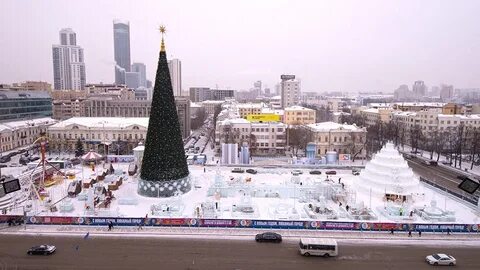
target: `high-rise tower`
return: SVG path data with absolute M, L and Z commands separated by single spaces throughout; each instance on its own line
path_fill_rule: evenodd
M 70 28 L 60 30 L 60 45 L 53 45 L 52 48 L 53 63 L 54 85 L 54 90 L 83 90 L 86 82 L 86 76 L 84 60 L 83 48 L 82 48 L 76 44 L 76 33 Z
M 179 193 L 184 193 L 190 190 L 191 186 L 188 167 L 186 161 L 181 133 L 170 76 L 163 39 L 165 28 L 161 26 L 162 37 L 162 41 L 156 76 L 148 128 L 140 177 L 138 181 L 138 194 L 149 197 L 169 197 Z
M 114 38 L 114 47 L 115 69 L 115 84 L 125 84 L 125 72 L 130 72 L 131 68 L 130 51 L 130 42 L 129 21 L 124 21 L 116 20 L 113 22 Z
M 170 74 L 174 96 L 182 96 L 182 89 L 181 68 L 181 61 L 178 59 L 173 59 L 169 61 L 168 62 L 168 66 Z

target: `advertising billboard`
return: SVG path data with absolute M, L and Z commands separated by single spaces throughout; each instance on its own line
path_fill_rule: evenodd
M 247 120 L 251 122 L 280 122 L 281 120 L 280 115 L 272 114 L 261 114 L 253 115 L 255 114 L 250 114 L 248 115 L 247 116 Z
M 281 75 L 281 80 L 291 80 L 295 79 L 295 75 Z

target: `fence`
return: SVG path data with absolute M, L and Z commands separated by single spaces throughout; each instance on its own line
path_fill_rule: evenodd
M 444 187 L 422 177 L 420 177 L 420 181 L 424 182 L 434 187 L 452 195 L 462 200 L 472 204 L 475 206 L 477 206 L 479 198 L 472 195 L 461 194 L 448 189 Z
M 256 220 L 238 219 L 207 219 L 185 218 L 122 218 L 100 217 L 59 217 L 37 216 L 31 216 L 27 218 L 27 224 L 44 225 L 76 225 L 99 226 L 107 226 L 110 222 L 116 226 L 137 226 L 141 224 L 145 226 L 189 227 L 236 228 L 288 229 L 325 230 L 372 231 L 388 231 L 392 230 L 399 231 L 445 232 L 449 229 L 451 232 L 470 233 L 480 233 L 479 228 L 480 224 L 433 224 L 411 223 L 360 222 L 315 221 Z M 0 216 L 0 223 L 6 223 L 9 219 L 22 217 L 24 216 Z

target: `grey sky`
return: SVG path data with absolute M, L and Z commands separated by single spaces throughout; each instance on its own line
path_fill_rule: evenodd
M 419 1 L 365 1 L 301 1 L 264 0 L 242 1 L 163 1 L 158 0 L 146 1 L 93 0 L 69 1 L 0 0 L 1 11 L 0 22 L 0 82 L 39 80 L 53 81 L 51 46 L 58 43 L 59 29 L 70 27 L 77 33 L 77 43 L 85 49 L 87 82 L 114 82 L 113 49 L 113 19 L 130 20 L 132 61 L 144 62 L 147 66 L 147 77 L 153 81 L 158 56 L 160 35 L 157 30 L 159 24 L 165 24 L 168 30 L 166 41 L 168 56 L 181 59 L 184 90 L 191 86 L 229 87 L 233 89 L 250 89 L 255 80 L 261 80 L 272 88 L 282 74 L 296 74 L 302 81 L 302 91 L 320 91 L 341 90 L 345 91 L 374 90 L 392 91 L 401 84 L 412 85 L 414 80 L 422 79 L 430 86 L 448 82 L 456 87 L 480 87 L 480 1 Z

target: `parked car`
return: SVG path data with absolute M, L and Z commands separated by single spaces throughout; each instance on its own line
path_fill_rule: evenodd
M 358 176 L 359 174 L 360 176 L 360 171 L 358 170 L 352 170 L 352 175 Z
M 244 173 L 244 170 L 240 168 L 235 168 L 230 172 L 235 173 Z
M 5 164 L 0 164 L 0 168 L 4 168 L 9 166 Z
M 425 257 L 426 261 L 431 265 L 436 265 L 434 266 L 441 265 L 445 265 L 452 266 L 456 265 L 456 260 L 453 256 L 444 254 L 433 254 Z
M 436 161 L 429 161 L 429 165 L 434 166 L 438 166 L 438 162 Z
M 282 241 L 282 237 L 280 234 L 272 232 L 264 232 L 266 233 L 261 233 L 256 235 L 255 240 L 258 242 L 274 242 L 279 243 Z
M 246 172 L 252 174 L 257 174 L 257 171 L 253 169 L 247 169 Z
M 325 174 L 330 175 L 335 175 L 338 173 L 336 171 L 332 170 L 330 171 L 326 171 Z
M 303 174 L 303 171 L 296 169 L 294 170 L 292 170 L 292 174 L 296 175 Z
M 1 157 L 0 158 L 0 163 L 6 163 L 11 161 L 11 158 L 8 156 L 3 156 Z
M 27 251 L 27 254 L 32 255 L 48 255 L 52 254 L 56 251 L 56 247 L 52 245 L 41 245 L 39 246 L 35 246 L 31 248 Z
M 450 161 L 443 161 L 442 164 L 446 165 L 450 165 L 450 167 L 453 163 Z
M 321 171 L 319 170 L 313 170 L 309 172 L 310 174 L 315 175 L 321 175 Z
M 19 167 L 19 164 L 17 163 L 12 163 L 8 166 L 11 167 Z

